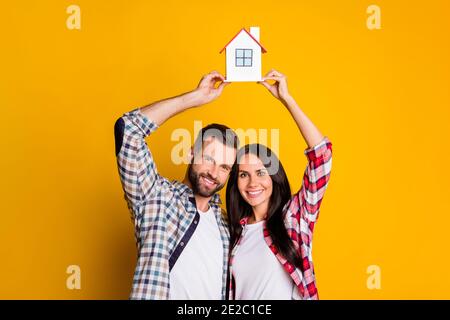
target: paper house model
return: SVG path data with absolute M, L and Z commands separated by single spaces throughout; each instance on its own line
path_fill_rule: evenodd
M 221 53 L 226 49 L 226 82 L 246 81 L 251 82 L 261 81 L 261 65 L 262 67 L 261 59 L 262 53 L 266 53 L 267 51 L 260 43 L 260 27 L 251 27 L 249 32 L 244 27 L 238 32 L 220 52 Z

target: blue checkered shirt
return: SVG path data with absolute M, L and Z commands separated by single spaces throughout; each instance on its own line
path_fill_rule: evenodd
M 186 185 L 178 181 L 170 181 L 158 174 L 152 155 L 144 139 L 158 128 L 157 124 L 143 115 L 138 108 L 125 114 L 116 121 L 115 128 L 116 152 L 117 161 L 120 178 L 135 229 L 135 235 L 138 252 L 137 264 L 134 275 L 130 299 L 169 299 L 170 284 L 169 277 L 170 271 L 194 232 L 199 220 L 199 214 L 196 208 L 193 191 Z M 228 256 L 229 248 L 229 233 L 226 221 L 220 206 L 221 202 L 219 195 L 215 194 L 211 199 L 209 204 L 215 214 L 223 245 L 223 254 L 222 299 L 226 298 Z

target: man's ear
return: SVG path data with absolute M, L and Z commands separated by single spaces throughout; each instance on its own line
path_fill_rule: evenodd
M 191 165 L 192 163 L 194 158 L 194 154 L 193 147 L 191 147 L 190 150 L 188 157 L 188 161 Z

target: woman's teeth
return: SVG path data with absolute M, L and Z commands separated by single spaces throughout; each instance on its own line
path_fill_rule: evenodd
M 251 197 L 256 197 L 262 193 L 263 191 L 264 190 L 260 190 L 256 191 L 247 191 L 247 194 Z

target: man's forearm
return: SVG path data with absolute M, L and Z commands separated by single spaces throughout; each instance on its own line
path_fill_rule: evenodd
M 199 95 L 197 91 L 194 90 L 180 95 L 155 102 L 147 106 L 140 108 L 141 113 L 153 121 L 159 126 L 167 120 L 173 116 L 187 109 L 200 105 Z

